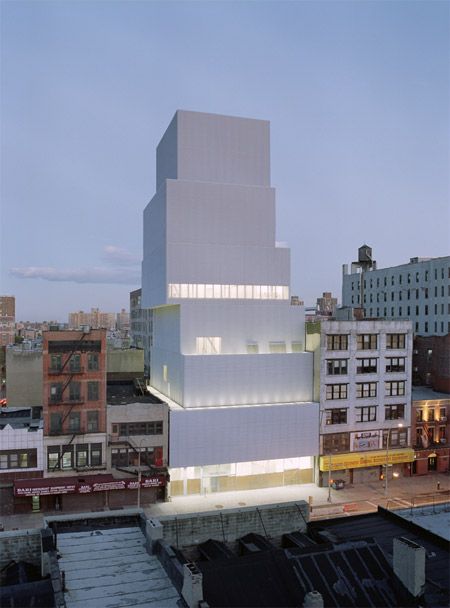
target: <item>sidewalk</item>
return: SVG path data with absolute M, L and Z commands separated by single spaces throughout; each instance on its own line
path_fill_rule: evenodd
M 334 516 L 342 516 L 376 511 L 378 506 L 394 509 L 442 502 L 450 502 L 450 476 L 446 474 L 437 474 L 420 477 L 402 478 L 389 481 L 387 499 L 384 493 L 383 481 L 347 487 L 339 491 L 331 490 L 331 504 L 328 500 L 328 488 L 319 488 L 314 484 L 305 484 L 263 489 L 181 497 L 175 497 L 170 502 L 158 503 L 144 507 L 144 511 L 147 516 L 156 517 L 167 515 L 177 515 L 251 506 L 297 501 L 309 501 L 312 506 L 312 519 Z M 43 526 L 43 518 L 54 513 L 40 513 L 0 516 L 0 524 L 4 525 L 4 530 L 39 528 Z M 436 490 L 438 481 L 440 482 L 440 491 Z

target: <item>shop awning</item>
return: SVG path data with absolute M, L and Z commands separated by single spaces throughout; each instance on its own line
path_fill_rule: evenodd
M 110 474 L 103 474 L 99 475 L 93 475 L 65 477 L 45 478 L 14 481 L 14 496 L 28 496 L 70 494 L 76 493 L 80 494 L 84 494 L 101 491 L 137 489 L 139 484 L 137 478 L 120 479 L 116 479 Z M 163 475 L 155 475 L 141 478 L 141 488 L 160 487 L 166 485 L 166 477 Z
M 319 462 L 319 467 L 321 471 L 333 471 L 357 468 L 386 465 L 386 461 L 389 465 L 412 462 L 414 459 L 414 450 L 410 448 L 402 449 L 390 449 L 388 454 L 386 450 L 378 450 L 363 452 L 356 452 L 340 454 L 336 454 L 321 456 Z

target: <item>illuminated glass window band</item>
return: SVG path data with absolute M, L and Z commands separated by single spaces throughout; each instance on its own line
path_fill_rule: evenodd
M 279 300 L 285 300 L 289 299 L 289 286 L 259 285 L 234 285 L 212 284 L 172 284 L 168 284 L 168 298 L 175 298 L 206 299 L 246 299 Z

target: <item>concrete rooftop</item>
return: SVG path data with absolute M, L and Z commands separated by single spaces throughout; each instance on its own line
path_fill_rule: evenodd
M 149 555 L 144 547 L 145 539 L 139 527 L 127 527 L 78 532 L 67 532 L 58 534 L 58 550 L 61 556 L 59 563 L 60 570 L 65 572 L 66 588 L 65 599 L 67 608 L 119 608 L 133 606 L 144 606 L 148 608 L 176 608 L 180 596 L 163 569 L 157 557 Z

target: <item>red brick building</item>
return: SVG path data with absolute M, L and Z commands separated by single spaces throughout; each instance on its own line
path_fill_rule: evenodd
M 415 453 L 414 461 L 411 465 L 411 475 L 421 475 L 446 472 L 450 471 L 450 395 L 443 393 L 438 393 L 429 388 L 423 387 L 413 388 L 412 395 L 412 440 Z
M 413 384 L 417 385 L 430 387 L 436 391 L 446 393 L 450 393 L 450 334 L 442 336 L 416 336 L 414 340 L 413 361 Z
M 87 329 L 79 331 L 47 331 L 43 333 L 43 348 L 42 352 L 43 370 L 44 465 L 44 477 L 96 474 L 106 469 L 106 330 L 93 330 Z M 69 496 L 42 496 L 47 508 L 55 506 L 61 508 L 64 501 L 69 502 Z

